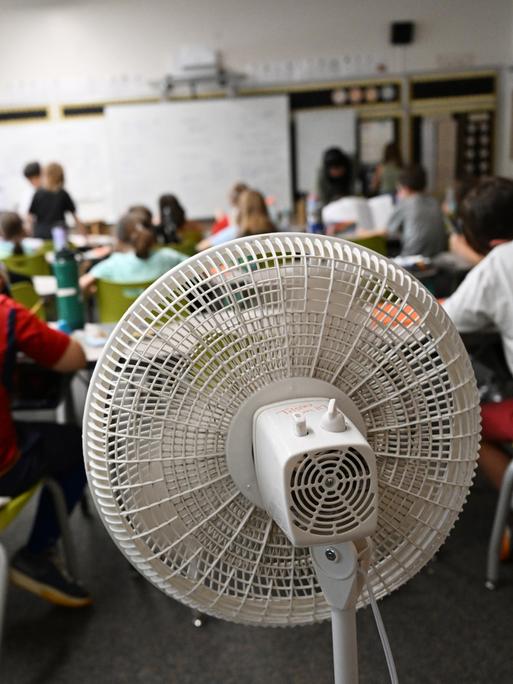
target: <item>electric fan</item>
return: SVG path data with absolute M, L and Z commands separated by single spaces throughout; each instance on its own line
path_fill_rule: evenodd
M 146 290 L 119 321 L 97 365 L 88 393 L 84 429 L 86 462 L 91 491 L 103 521 L 119 548 L 142 574 L 163 592 L 206 614 L 246 624 L 279 626 L 299 625 L 332 618 L 336 683 L 357 681 L 355 608 L 397 589 L 429 561 L 446 538 L 463 505 L 473 478 L 478 448 L 479 400 L 468 356 L 451 321 L 429 293 L 404 270 L 375 253 L 339 239 L 298 234 L 283 234 L 242 238 L 200 254 L 177 266 Z

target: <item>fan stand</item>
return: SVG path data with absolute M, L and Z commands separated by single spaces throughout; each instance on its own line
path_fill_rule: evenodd
M 367 570 L 370 557 L 370 545 L 359 554 L 353 542 L 339 544 L 312 546 L 311 551 L 314 568 L 325 597 L 331 608 L 332 620 L 332 631 L 335 684 L 358 684 L 358 661 L 356 619 L 356 602 L 363 586 L 363 577 Z

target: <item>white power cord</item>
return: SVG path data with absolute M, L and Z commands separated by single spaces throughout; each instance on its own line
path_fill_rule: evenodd
M 373 590 L 366 573 L 362 573 L 364 577 L 365 586 L 368 593 L 373 614 L 381 641 L 387 664 L 391 683 L 394 684 L 398 684 L 398 678 L 393 655 L 388 638 L 387 634 L 381 615 Z

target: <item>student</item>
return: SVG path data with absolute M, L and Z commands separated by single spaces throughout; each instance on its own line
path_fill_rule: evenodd
M 464 199 L 462 209 L 463 231 L 469 245 L 484 257 L 469 273 L 452 296 L 445 300 L 444 307 L 460 332 L 465 333 L 495 328 L 501 335 L 505 358 L 509 370 L 513 375 L 513 271 L 511 267 L 513 259 L 513 180 L 495 177 L 483 180 Z M 499 489 L 509 458 L 501 447 L 501 442 L 513 442 L 513 397 L 496 403 L 483 404 L 481 408 L 482 426 L 482 438 L 479 461 L 479 465 L 485 475 L 495 488 Z
M 402 170 L 399 178 L 398 191 L 397 195 L 399 202 L 387 225 L 387 231 L 391 237 L 399 237 L 402 243 L 401 256 L 420 255 L 427 257 L 433 257 L 447 249 L 447 233 L 442 212 L 436 200 L 424 193 L 427 181 L 425 171 L 421 166 L 411 165 Z
M 86 360 L 80 344 L 63 333 L 50 328 L 27 310 L 4 294 L 0 294 L 0 497 L 16 497 L 29 489 L 45 477 L 51 477 L 59 483 L 63 490 L 69 514 L 82 496 L 86 478 L 83 461 L 80 430 L 76 426 L 45 423 L 14 422 L 10 410 L 10 400 L 16 368 L 16 353 L 20 351 L 41 365 L 62 373 L 69 373 L 85 367 Z M 27 544 L 15 554 L 11 562 L 11 579 L 17 585 L 53 603 L 69 607 L 82 607 L 91 604 L 91 598 L 85 589 L 67 576 L 60 567 L 55 551 L 60 532 L 50 493 L 43 488 L 32 528 Z M 2 289 L 6 286 L 2 278 Z
M 226 242 L 239 237 L 275 232 L 276 228 L 270 219 L 265 199 L 261 193 L 253 190 L 246 190 L 241 195 L 239 199 L 238 208 L 237 225 L 228 227 L 214 235 L 210 236 L 198 244 L 197 249 L 203 250 L 213 246 L 218 246 Z
M 395 194 L 401 171 L 403 166 L 401 153 L 396 143 L 391 142 L 386 145 L 383 152 L 383 158 L 376 168 L 370 186 L 371 192 L 375 194 Z
M 24 241 L 25 235 L 23 227 L 23 223 L 19 215 L 14 212 L 5 212 L 0 215 L 0 259 L 14 255 L 32 254 L 34 251 L 28 243 Z
M 23 170 L 23 175 L 32 186 L 35 192 L 41 187 L 42 183 L 42 172 L 40 162 L 34 161 L 26 164 Z
M 340 148 L 334 147 L 326 150 L 323 155 L 322 165 L 318 173 L 316 193 L 322 206 L 324 206 L 340 198 L 351 194 L 352 178 L 352 164 L 350 159 Z
M 128 213 L 136 218 L 138 222 L 142 224 L 145 227 L 151 230 L 153 227 L 153 215 L 150 209 L 144 205 L 135 205 L 129 208 Z
M 128 213 L 121 218 L 116 228 L 116 251 L 109 257 L 96 265 L 87 273 L 81 277 L 80 282 L 82 289 L 88 289 L 97 279 L 101 279 L 116 283 L 153 281 L 187 258 L 173 249 L 168 248 L 152 251 L 156 241 L 154 231 L 142 225 L 133 214 Z
M 24 219 L 28 216 L 31 203 L 35 193 L 42 186 L 42 172 L 40 162 L 34 161 L 26 164 L 23 170 L 23 175 L 28 182 L 27 188 L 23 195 L 23 197 L 17 208 Z
M 243 182 L 239 182 L 234 185 L 229 194 L 229 200 L 230 208 L 228 213 L 221 213 L 213 225 L 211 231 L 212 236 L 231 225 L 235 225 L 238 209 L 238 202 L 242 193 L 250 188 Z
M 474 266 L 482 260 L 483 256 L 471 248 L 462 232 L 462 222 L 460 214 L 463 201 L 472 189 L 477 185 L 478 179 L 473 176 L 466 175 L 455 179 L 451 189 L 453 198 L 451 202 L 447 197 L 442 206 L 442 210 L 450 227 L 449 246 L 449 252 L 465 264 L 470 267 Z
M 78 227 L 82 230 L 82 226 L 77 216 L 75 204 L 70 196 L 64 188 L 65 179 L 62 165 L 55 163 L 50 163 L 43 169 L 43 186 L 37 190 L 30 205 L 29 212 L 32 218 L 34 236 L 49 241 L 52 237 L 51 231 L 54 226 L 66 224 L 66 214 L 71 213 Z
M 159 224 L 156 229 L 157 237 L 158 241 L 162 244 L 170 244 L 183 243 L 191 245 L 195 245 L 203 238 L 203 230 L 200 224 L 194 221 L 188 220 L 184 208 L 175 195 L 169 194 L 165 194 L 159 197 Z

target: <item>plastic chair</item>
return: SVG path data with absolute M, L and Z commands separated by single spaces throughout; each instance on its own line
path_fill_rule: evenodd
M 58 483 L 51 479 L 44 479 L 15 498 L 0 498 L 0 532 L 6 529 L 18 516 L 39 488 L 43 485 L 47 487 L 53 498 L 55 509 L 61 532 L 62 543 L 67 569 L 72 578 L 78 579 L 77 564 L 74 546 L 70 529 L 64 495 Z M 8 574 L 8 563 L 6 551 L 0 542 L 0 648 L 1 648 L 7 590 Z
M 379 195 L 368 200 L 368 205 L 373 218 L 374 227 L 378 229 L 386 228 L 389 220 L 394 210 L 394 204 L 391 196 L 387 194 L 388 195 Z
M 157 244 L 152 248 L 157 250 L 164 249 L 172 249 L 178 252 L 187 256 L 193 256 L 196 252 L 196 246 L 199 242 L 195 240 L 189 240 L 178 243 Z
M 369 205 L 366 199 L 358 197 L 346 197 L 330 203 L 323 208 L 322 213 L 322 219 L 324 224 L 355 223 L 355 227 L 371 230 L 375 227 Z
M 12 255 L 3 259 L 2 260 L 8 271 L 22 275 L 31 277 L 37 275 L 51 275 L 51 271 L 50 266 L 46 260 L 44 253 L 40 252 L 30 255 Z
M 381 235 L 375 235 L 364 237 L 359 237 L 348 235 L 341 234 L 341 237 L 361 246 L 372 250 L 378 253 L 387 256 L 387 242 L 385 237 Z
M 13 283 L 10 287 L 11 295 L 14 300 L 20 303 L 28 309 L 41 320 L 46 321 L 46 313 L 44 307 L 44 302 L 35 291 L 33 284 L 29 281 L 22 281 L 24 282 Z
M 100 323 L 110 323 L 119 321 L 122 316 L 128 308 L 153 281 L 134 283 L 115 283 L 101 279 L 97 281 L 97 291 L 96 295 L 98 310 L 98 315 Z
M 513 459 L 505 470 L 500 489 L 488 549 L 486 578 L 485 587 L 493 591 L 496 588 L 499 577 L 500 554 L 501 544 L 512 502 L 513 488 Z M 511 453 L 511 444 L 509 450 Z

